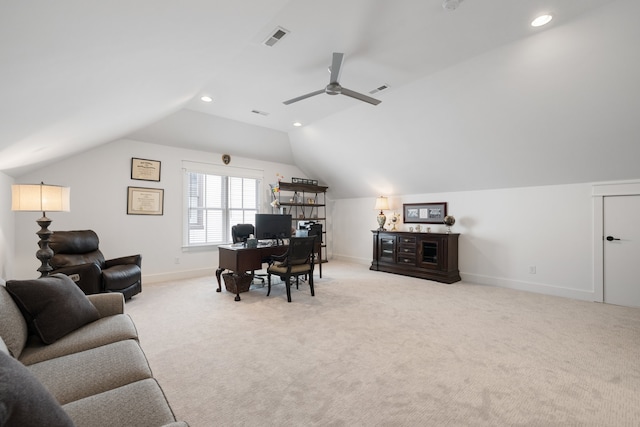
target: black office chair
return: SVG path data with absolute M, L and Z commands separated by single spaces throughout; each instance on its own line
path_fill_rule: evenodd
M 311 237 L 292 237 L 289 241 L 288 251 L 283 255 L 271 257 L 273 261 L 267 269 L 268 283 L 268 289 L 267 296 L 270 296 L 271 286 L 271 275 L 278 275 L 285 283 L 288 302 L 291 302 L 291 278 L 293 275 L 296 279 L 296 287 L 299 283 L 299 276 L 303 275 L 308 277 L 311 295 L 315 297 L 313 278 L 313 273 L 315 262 L 314 256 L 315 252 L 316 236 Z
M 246 243 L 247 239 L 252 235 L 256 236 L 255 235 L 255 228 L 253 224 L 239 224 L 232 226 L 231 232 L 233 243 Z M 253 270 L 252 273 L 255 279 L 260 281 L 263 286 L 265 281 L 266 274 L 257 274 L 257 276 Z M 269 259 L 262 259 L 263 263 L 271 261 Z
M 233 243 L 237 243 L 246 242 L 250 235 L 255 235 L 255 228 L 253 224 L 238 224 L 233 226 L 231 230 Z

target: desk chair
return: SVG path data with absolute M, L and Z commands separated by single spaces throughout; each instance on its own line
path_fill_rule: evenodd
M 272 256 L 273 263 L 267 268 L 268 286 L 267 296 L 270 296 L 271 286 L 271 275 L 278 275 L 285 283 L 288 302 L 291 302 L 291 277 L 295 275 L 297 287 L 299 282 L 299 276 L 303 275 L 308 277 L 311 295 L 314 296 L 313 272 L 315 264 L 314 256 L 316 236 L 312 237 L 292 237 L 289 241 L 288 251 L 284 254 L 280 256 Z
M 253 224 L 238 224 L 231 227 L 231 231 L 233 243 L 245 243 L 251 234 L 255 236 L 255 228 Z M 260 281 L 263 286 L 265 283 L 265 278 L 266 274 L 260 274 L 256 275 L 252 270 L 255 279 Z M 262 259 L 263 263 L 271 260 Z

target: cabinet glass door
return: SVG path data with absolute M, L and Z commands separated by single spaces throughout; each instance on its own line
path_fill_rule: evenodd
M 441 242 L 437 239 L 424 239 L 419 242 L 419 246 L 418 263 L 421 267 L 426 268 L 435 269 L 439 268 L 441 261 Z
M 391 262 L 395 262 L 395 237 L 380 236 L 380 250 L 379 257 L 380 261 Z

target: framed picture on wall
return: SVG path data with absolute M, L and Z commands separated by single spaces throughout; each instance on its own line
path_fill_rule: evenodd
M 153 160 L 137 158 L 132 158 L 131 165 L 131 179 L 140 180 L 160 182 L 161 162 Z
M 164 190 L 162 189 L 135 187 L 128 187 L 127 208 L 127 214 L 134 215 L 163 215 L 163 208 Z
M 447 202 L 438 202 L 436 203 L 423 203 L 403 204 L 403 223 L 416 223 L 439 224 L 443 223 L 444 219 L 447 214 Z

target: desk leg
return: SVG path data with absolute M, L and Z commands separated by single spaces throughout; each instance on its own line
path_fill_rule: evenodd
M 216 271 L 216 276 L 218 284 L 218 289 L 217 287 L 216 292 L 221 292 L 221 275 L 225 268 L 219 267 Z

